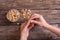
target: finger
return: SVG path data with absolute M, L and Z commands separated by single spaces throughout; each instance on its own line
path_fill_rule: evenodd
M 44 20 L 43 16 L 38 14 L 34 14 L 36 15 L 31 16 L 30 20 L 34 19 L 38 19 L 42 21 L 43 20 Z
M 40 18 L 41 15 L 37 14 L 35 14 L 31 16 L 30 19 L 35 19 Z
M 41 24 L 40 23 L 39 21 L 31 20 L 31 23 L 37 24 Z
M 44 17 L 42 15 L 40 18 L 41 21 L 45 21 Z
M 27 22 L 25 22 L 21 24 L 21 30 L 23 30 Z
M 30 20 L 36 19 L 40 19 L 39 18 L 38 16 L 33 16 L 35 17 L 31 17 Z
M 38 24 L 36 25 L 43 26 L 41 22 L 33 20 L 31 20 L 31 23 Z
M 30 21 L 27 21 L 25 28 L 28 28 L 29 24 L 30 26 Z
M 30 18 L 31 20 L 33 16 L 34 17 L 35 17 L 34 13 Z
M 40 15 L 35 13 L 34 15 L 33 13 L 31 17 L 37 16 L 41 16 Z
M 31 25 L 27 28 L 30 30 L 34 27 L 34 24 L 29 24 Z

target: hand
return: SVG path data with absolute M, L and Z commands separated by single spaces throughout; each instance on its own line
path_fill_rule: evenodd
M 31 23 L 38 24 L 38 25 L 43 27 L 48 30 L 58 35 L 59 37 L 60 35 L 60 29 L 51 25 L 48 24 L 45 20 L 42 15 L 37 14 L 33 14 L 30 19 Z
M 31 24 L 29 20 L 28 22 L 25 22 L 21 24 L 21 36 L 20 34 L 21 38 L 20 40 L 27 40 L 29 33 L 30 29 L 35 25 L 33 24 Z
M 48 24 L 45 20 L 42 15 L 37 14 L 33 14 L 30 19 L 32 24 L 33 23 L 40 25 L 38 26 L 44 26 L 48 25 Z M 37 20 L 34 20 L 35 19 Z

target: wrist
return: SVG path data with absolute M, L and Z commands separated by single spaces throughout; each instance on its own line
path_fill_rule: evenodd
M 44 27 L 49 27 L 50 24 L 47 23 L 42 26 Z
M 48 24 L 47 23 L 44 27 L 44 28 L 49 29 L 50 29 L 52 25 Z
M 22 33 L 20 35 L 20 40 L 27 40 L 28 36 Z
M 27 38 L 23 37 L 21 37 L 20 40 L 27 40 Z

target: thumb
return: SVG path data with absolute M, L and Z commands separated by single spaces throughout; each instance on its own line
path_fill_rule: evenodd
M 31 23 L 38 24 L 41 22 L 35 20 L 31 20 Z

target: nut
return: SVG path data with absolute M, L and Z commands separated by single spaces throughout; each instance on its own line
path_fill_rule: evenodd
M 27 20 L 28 19 L 30 18 L 31 14 L 32 14 L 30 9 L 22 9 L 21 12 L 21 17 Z
M 20 12 L 19 11 L 15 9 L 11 9 L 11 11 L 10 9 L 6 16 L 7 19 L 11 22 L 15 22 L 19 20 L 20 16 Z

